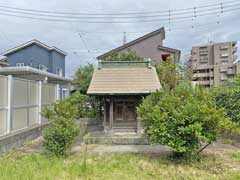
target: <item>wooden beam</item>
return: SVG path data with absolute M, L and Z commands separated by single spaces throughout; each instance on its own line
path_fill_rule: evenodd
M 113 129 L 113 120 L 114 118 L 113 113 L 114 115 L 113 110 L 113 99 L 111 96 L 110 101 L 110 112 L 109 110 L 110 114 L 109 118 L 110 117 L 109 119 L 110 127 L 111 132 Z
M 103 122 L 104 128 L 104 132 L 108 131 L 107 130 L 107 108 L 106 110 L 107 107 L 106 102 L 107 104 L 105 97 L 104 100 L 104 124 Z

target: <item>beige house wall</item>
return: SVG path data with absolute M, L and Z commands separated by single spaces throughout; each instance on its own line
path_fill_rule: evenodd
M 146 35 L 138 39 L 133 41 L 126 44 L 126 47 L 120 47 L 115 49 L 104 54 L 99 56 L 98 59 L 100 59 L 109 56 L 111 52 L 119 52 L 121 53 L 126 52 L 129 50 L 133 51 L 134 52 L 139 56 L 147 59 L 151 59 L 154 65 L 159 63 L 162 59 L 162 55 L 165 54 L 170 54 L 170 55 L 174 61 L 178 63 L 180 60 L 180 51 L 178 50 L 166 47 L 163 46 L 163 41 L 165 38 L 165 33 L 162 31 L 148 37 L 144 37 L 148 35 Z

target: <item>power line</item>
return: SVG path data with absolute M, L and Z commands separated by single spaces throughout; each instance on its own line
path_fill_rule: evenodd
M 198 24 L 193 26 L 184 26 L 171 29 L 170 33 L 171 32 L 176 31 L 184 31 L 186 30 L 199 28 L 208 27 L 211 25 L 219 25 L 223 24 L 219 21 L 213 21 L 211 22 L 202 24 Z M 237 18 L 236 20 L 233 20 L 230 22 L 239 21 Z M 188 51 L 186 50 L 181 50 L 184 51 Z M 108 50 L 104 50 L 102 51 L 106 51 Z M 98 53 L 97 51 L 96 54 Z M 100 51 L 99 53 L 101 53 Z
M 86 42 L 81 34 L 82 33 L 78 33 L 78 34 L 81 39 L 83 43 L 83 44 L 88 52 L 92 57 L 93 60 L 97 59 L 95 57 L 91 52 L 88 47 Z
M 165 13 L 174 12 L 192 10 L 193 8 L 198 9 L 200 9 L 208 7 L 220 6 L 223 4 L 228 4 L 236 2 L 240 2 L 237 0 L 232 0 L 234 1 L 229 1 L 218 3 L 210 4 L 199 6 L 191 7 L 189 8 L 173 9 L 161 11 L 154 11 L 136 12 L 116 13 L 88 13 L 90 12 L 78 13 L 67 12 L 53 11 L 41 10 L 24 8 L 14 7 L 12 6 L 0 5 L 0 7 L 10 9 L 12 9 L 24 11 L 35 12 L 51 14 L 55 14 L 72 15 L 87 15 L 91 16 L 95 15 L 100 16 L 110 15 L 115 16 L 124 15 L 132 15 L 149 14 L 154 14 Z
M 191 14 L 196 16 L 197 13 L 200 13 L 215 10 L 221 10 L 222 8 L 226 9 L 225 8 L 235 7 L 240 4 L 234 4 L 232 5 L 226 5 L 217 7 L 199 10 L 195 7 L 186 12 L 186 11 L 179 13 L 172 13 L 170 9 L 168 13 L 169 14 L 157 14 L 153 15 L 129 16 L 79 16 L 73 15 L 75 16 L 64 15 L 42 14 L 29 12 L 9 9 L 5 9 L 0 6 L 0 10 L 6 12 L 28 15 L 38 16 L 43 17 L 62 18 L 71 19 L 136 19 L 147 18 L 166 17 L 173 17 L 181 15 Z
M 110 21 L 97 21 L 79 20 L 71 20 L 59 19 L 45 18 L 29 16 L 20 15 L 14 14 L 4 13 L 0 12 L 0 15 L 10 16 L 15 17 L 28 19 L 39 20 L 55 22 L 68 22 L 72 23 L 74 22 L 85 23 L 102 24 L 106 24 L 111 23 L 109 24 L 120 23 L 139 23 L 156 22 L 165 21 L 169 21 L 169 19 L 154 19 L 143 20 L 125 21 L 114 21 L 116 20 Z M 194 17 L 192 16 L 182 16 L 184 17 L 172 18 L 170 19 L 171 21 L 171 23 L 176 22 L 180 22 L 182 18 L 183 19 L 191 19 Z M 219 12 L 210 12 L 212 13 L 199 14 L 198 17 L 208 16 L 211 15 L 216 15 L 216 13 L 221 13 Z M 239 11 L 240 10 L 240 6 L 239 8 L 234 8 L 226 10 L 222 13 L 227 13 L 235 11 Z
M 35 16 L 33 17 L 37 18 L 35 17 L 60 18 L 64 18 L 61 20 L 68 19 L 85 19 L 90 20 L 88 19 L 98 20 L 115 19 L 113 20 L 120 19 L 140 19 L 166 17 L 166 16 L 169 18 L 165 18 L 157 19 L 158 21 L 163 20 L 169 20 L 186 18 L 191 17 L 191 18 L 194 17 L 196 18 L 198 16 L 205 15 L 200 13 L 211 11 L 215 11 L 223 13 L 223 10 L 238 6 L 240 5 L 240 4 L 236 4 L 226 5 L 222 3 L 221 2 L 221 6 L 213 8 L 207 9 L 199 10 L 195 7 L 192 8 L 190 12 L 173 13 L 172 14 L 170 9 L 169 12 L 170 13 L 163 15 L 153 15 L 149 16 L 149 15 L 140 16 L 136 16 L 112 17 L 106 16 L 102 17 L 84 16 L 64 16 L 60 15 L 44 14 L 35 13 L 29 12 L 25 12 L 17 10 L 7 9 L 0 8 L 0 11 L 9 13 L 13 13 L 13 15 L 19 15 L 17 14 L 24 15 L 29 15 L 29 17 Z M 189 16 L 177 17 L 180 15 L 185 15 L 188 14 L 193 14 Z M 213 13 L 215 14 L 217 12 L 212 12 L 213 15 Z

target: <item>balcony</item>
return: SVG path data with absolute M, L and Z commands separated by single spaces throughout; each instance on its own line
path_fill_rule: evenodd
M 208 57 L 201 57 L 199 58 L 200 62 L 208 62 Z
M 194 78 L 198 78 L 211 77 L 213 76 L 213 73 L 211 72 L 209 73 L 195 73 L 191 76 Z
M 225 76 L 221 76 L 220 80 L 221 78 L 221 81 L 226 81 L 227 79 L 227 77 Z
M 207 81 L 196 81 L 196 84 L 201 85 L 210 85 L 210 80 L 205 80 Z
M 193 78 L 198 78 L 205 77 L 209 77 L 211 75 L 208 73 L 201 73 L 197 74 L 193 74 Z
M 223 53 L 222 55 L 221 53 L 221 58 L 225 58 L 229 57 L 229 54 L 227 53 Z
M 199 52 L 200 56 L 204 55 L 208 55 L 208 50 L 200 50 Z
M 235 75 L 235 71 L 232 69 L 230 70 L 228 70 L 227 73 L 229 75 Z
M 228 46 L 226 45 L 222 45 L 221 47 L 220 45 L 220 50 L 227 50 L 228 48 Z
M 220 72 L 227 72 L 227 68 L 220 68 Z

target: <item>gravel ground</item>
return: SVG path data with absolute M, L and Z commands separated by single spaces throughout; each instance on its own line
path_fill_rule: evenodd
M 88 144 L 87 148 L 89 152 L 100 153 L 155 153 L 166 153 L 171 151 L 171 148 L 161 145 L 106 145 L 90 144 L 89 146 Z M 234 146 L 229 144 L 225 144 L 218 142 L 217 142 L 208 146 L 204 151 L 208 152 L 219 153 L 230 152 L 239 151 L 240 147 L 238 146 Z M 42 139 L 41 137 L 25 145 L 22 149 L 27 152 L 33 152 L 40 153 L 42 150 Z M 72 147 L 71 152 L 74 153 L 78 152 L 83 151 L 86 147 L 85 145 L 76 145 Z

